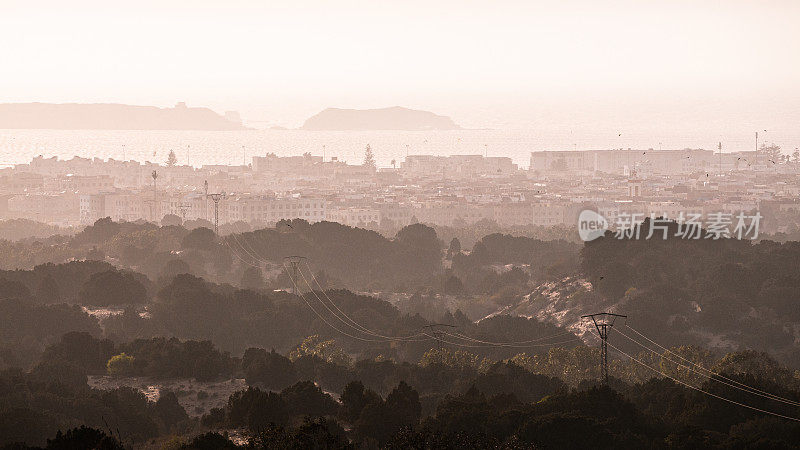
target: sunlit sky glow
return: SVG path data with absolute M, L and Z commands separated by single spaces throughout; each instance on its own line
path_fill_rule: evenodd
M 597 115 L 610 115 L 633 124 L 641 117 L 692 122 L 715 115 L 759 127 L 763 121 L 781 127 L 797 121 L 800 90 L 800 1 L 547 1 L 363 1 L 311 1 L 259 2 L 228 1 L 44 2 L 3 0 L 0 4 L 0 102 L 113 102 L 169 106 L 180 100 L 221 110 L 237 109 L 248 119 L 296 125 L 307 115 L 327 106 L 358 107 L 406 106 L 437 110 L 473 126 L 522 126 L 545 115 L 558 121 L 575 113 L 584 120 L 598 120 Z

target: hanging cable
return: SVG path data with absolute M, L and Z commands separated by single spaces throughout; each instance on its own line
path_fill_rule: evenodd
M 567 335 L 571 335 L 572 333 L 568 331 L 563 331 L 556 334 L 552 335 L 529 340 L 521 341 L 499 342 L 485 341 L 473 338 L 469 336 L 456 332 L 450 333 L 451 336 L 456 337 L 461 339 L 478 343 L 488 344 L 500 346 L 518 346 L 516 345 L 525 346 L 523 344 L 540 342 L 546 340 Z M 576 336 L 575 339 L 579 340 Z
M 266 264 L 268 262 L 258 257 L 258 252 L 255 251 L 252 246 L 248 244 L 248 245 L 253 252 L 254 253 L 250 253 L 239 240 L 235 232 L 228 236 L 232 236 L 237 243 L 248 256 L 258 262 L 258 264 Z M 239 233 L 244 241 L 247 242 L 247 241 L 243 234 Z M 238 231 L 237 229 L 233 231 Z M 260 269 L 260 265 L 258 266 Z
M 369 339 L 357 336 L 354 336 L 341 330 L 327 321 L 322 315 L 318 313 L 316 309 L 308 302 L 299 290 L 299 288 L 292 277 L 290 275 L 289 277 L 298 292 L 298 295 L 307 305 L 314 313 L 319 318 L 327 325 L 343 335 L 359 340 L 367 342 L 385 342 L 385 340 L 379 340 Z M 284 269 L 288 271 L 284 263 Z
M 429 339 L 413 339 L 423 335 L 432 337 L 425 333 L 417 333 L 412 335 L 395 337 L 383 335 L 370 330 L 354 320 L 341 310 L 323 289 L 311 270 L 310 265 L 305 262 L 311 276 L 323 294 L 339 313 L 341 317 L 329 307 L 316 292 L 301 270 L 299 272 L 315 297 L 329 312 L 335 318 L 354 331 L 381 338 L 385 341 L 395 341 L 414 342 L 425 341 Z M 465 347 L 476 348 L 508 347 L 527 348 L 541 346 L 552 346 L 573 342 L 578 338 L 554 343 L 533 344 L 533 343 L 572 333 L 566 331 L 555 335 L 524 341 L 502 343 L 478 340 L 465 335 L 444 333 L 448 336 L 460 340 L 465 340 L 488 345 L 468 345 L 455 342 L 449 344 Z M 262 263 L 268 262 L 250 253 L 232 232 L 232 234 L 237 243 L 248 256 Z M 345 333 L 334 327 L 317 312 L 304 297 L 300 295 L 309 307 L 327 324 L 341 333 L 356 338 L 353 336 Z M 251 266 L 260 268 L 260 266 L 247 262 L 235 251 L 228 244 L 228 246 L 241 261 Z M 296 280 L 289 276 L 292 283 L 299 293 L 299 287 Z M 372 342 L 379 342 L 382 340 L 368 339 Z M 287 269 L 284 262 L 284 269 Z M 527 343 L 531 345 L 522 345 Z
M 326 303 L 320 298 L 302 272 L 302 269 L 299 272 L 315 296 L 331 314 L 334 317 L 348 327 L 358 332 L 374 336 L 383 338 L 383 340 L 369 340 L 372 341 L 394 341 L 417 342 L 425 341 L 429 339 L 413 339 L 422 335 L 419 333 L 413 335 L 398 337 L 385 336 L 372 332 L 351 319 L 335 305 L 331 299 L 331 302 L 341 314 L 358 327 L 350 324 L 328 307 Z M 251 254 L 247 251 L 234 234 L 234 238 L 242 249 L 251 257 L 263 263 L 267 263 L 267 261 Z M 229 246 L 229 247 L 237 256 L 240 260 L 254 267 L 261 267 L 247 262 L 236 252 Z M 296 280 L 289 276 L 293 284 L 299 291 L 299 287 Z M 306 303 L 310 305 L 304 297 L 302 297 Z M 284 263 L 284 270 L 286 268 Z M 337 331 L 342 331 L 337 329 Z
M 301 270 L 299 272 L 302 277 L 311 290 L 312 294 L 319 300 L 332 315 L 349 327 L 356 331 L 377 337 L 380 337 L 390 341 L 406 341 L 415 337 L 419 337 L 422 333 L 406 336 L 388 336 L 380 334 L 368 329 L 352 319 L 346 314 L 328 297 L 331 303 L 342 316 L 350 321 L 349 323 L 335 313 L 319 296 L 313 288 L 310 283 Z
M 627 357 L 641 365 L 660 375 L 684 386 L 712 397 L 746 408 L 759 412 L 794 421 L 800 422 L 800 419 L 793 417 L 784 415 L 752 406 L 733 400 L 718 395 L 697 387 L 666 374 L 642 362 L 614 346 L 610 343 L 607 345 L 619 353 Z
M 312 311 L 324 322 L 329 326 L 340 333 L 352 338 L 364 341 L 371 342 L 389 342 L 392 340 L 386 339 L 369 339 L 357 336 L 354 336 L 341 330 L 333 325 L 324 318 L 308 301 L 305 297 L 300 291 L 299 287 L 291 275 L 289 275 L 290 280 L 298 292 L 298 296 L 302 298 Z M 400 342 L 419 342 L 426 341 L 429 339 L 412 340 L 403 340 Z M 284 262 L 284 268 L 288 276 L 288 270 Z
M 517 344 L 521 344 L 537 342 L 569 334 L 572 334 L 567 331 L 554 335 L 531 340 L 512 342 L 503 342 L 503 343 L 484 341 L 478 340 L 459 333 L 446 333 L 450 336 L 462 340 L 467 340 L 479 343 L 488 344 L 498 346 L 511 346 L 528 347 L 523 345 L 514 345 Z M 357 326 L 372 334 L 372 332 L 346 316 L 330 297 L 317 280 L 307 261 L 306 266 L 313 280 L 323 294 L 335 308 Z
M 800 406 L 800 402 L 782 397 L 762 390 L 714 372 L 699 365 L 664 347 L 656 343 L 651 339 L 645 336 L 631 327 L 626 325 L 625 327 L 633 331 L 649 342 L 665 351 L 667 353 L 673 355 L 683 361 L 699 369 L 704 372 L 699 372 L 685 365 L 669 359 L 621 332 L 617 331 L 621 335 L 654 353 L 669 361 L 710 379 L 720 383 L 748 393 L 795 406 Z
M 261 268 L 259 265 L 256 265 L 243 259 L 230 245 L 227 241 L 227 240 L 223 239 L 223 241 L 231 252 L 235 256 L 243 263 L 252 267 Z
M 574 339 L 551 343 L 544 343 L 524 345 L 502 345 L 480 344 L 466 344 L 458 342 L 445 341 L 440 338 L 437 338 L 448 344 L 468 348 L 506 348 L 510 347 L 517 348 L 546 347 L 550 347 L 568 343 L 574 342 Z M 438 332 L 438 334 L 450 337 L 457 337 L 447 332 Z

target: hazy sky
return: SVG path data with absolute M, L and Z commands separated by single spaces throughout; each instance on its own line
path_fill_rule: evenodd
M 656 119 L 692 121 L 715 114 L 740 122 L 758 114 L 753 123 L 787 120 L 796 124 L 800 86 L 800 1 L 791 1 L 568 1 L 296 1 L 150 1 L 116 2 L 0 0 L 0 101 L 113 102 L 169 106 L 178 101 L 242 111 L 245 118 L 292 124 L 325 106 L 376 107 L 398 104 L 449 113 L 471 126 L 520 125 L 546 118 L 557 121 L 574 115 L 584 121 L 610 115 L 626 123 Z

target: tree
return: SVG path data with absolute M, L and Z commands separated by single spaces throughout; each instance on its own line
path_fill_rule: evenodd
M 164 264 L 163 269 L 162 267 L 160 278 L 165 282 L 170 282 L 176 276 L 182 274 L 191 274 L 192 272 L 189 264 L 182 260 L 177 258 L 171 260 Z
M 164 226 L 180 226 L 182 223 L 182 218 L 177 215 L 169 213 L 164 216 L 161 221 L 161 225 Z
M 48 347 L 41 358 L 43 362 L 63 362 L 73 364 L 86 370 L 87 372 L 96 374 L 101 373 L 106 370 L 106 364 L 108 360 L 114 353 L 114 343 L 107 339 L 101 340 L 96 338 L 86 332 L 81 332 L 73 331 L 63 334 L 60 341 Z
M 319 335 L 308 336 L 299 346 L 290 352 L 289 357 L 293 361 L 307 355 L 312 356 L 316 356 L 328 362 L 343 366 L 349 366 L 351 362 L 350 357 L 340 348 L 336 344 L 334 339 L 322 341 Z
M 108 436 L 102 431 L 84 426 L 78 428 L 73 428 L 63 433 L 59 430 L 54 439 L 47 439 L 47 449 L 92 449 L 115 450 L 124 450 L 124 446 L 119 443 L 113 436 Z
M 159 398 L 154 405 L 154 409 L 156 414 L 166 426 L 169 429 L 180 422 L 188 419 L 188 415 L 179 403 L 177 396 L 174 392 L 167 390 L 161 390 Z
M 26 285 L 18 281 L 2 279 L 0 279 L 0 299 L 10 299 L 14 298 L 19 299 L 28 299 L 31 295 L 30 291 Z
M 763 153 L 767 160 L 765 163 L 772 166 L 773 162 L 777 163 L 780 158 L 782 157 L 781 152 L 781 147 L 773 143 L 768 146 L 765 143 L 761 145 L 760 152 Z
M 175 153 L 174 150 L 170 150 L 167 160 L 167 166 L 172 167 L 176 165 L 177 163 L 177 158 Z
M 367 168 L 372 171 L 376 171 L 376 164 L 373 152 L 369 144 L 367 144 L 365 150 L 363 166 Z
M 234 450 L 240 448 L 240 447 L 230 441 L 227 437 L 215 432 L 210 432 L 197 436 L 189 443 L 182 448 L 196 450 Z
M 273 350 L 268 353 L 264 349 L 256 348 L 250 348 L 245 351 L 242 360 L 242 369 L 244 370 L 246 382 L 250 385 L 258 384 L 259 383 L 269 389 L 282 389 L 296 381 L 296 373 L 291 360 Z
M 403 227 L 396 235 L 396 240 L 413 247 L 423 250 L 439 253 L 442 245 L 437 236 L 436 231 L 432 228 L 422 224 L 417 223 Z
M 263 275 L 260 269 L 255 267 L 250 266 L 245 269 L 242 276 L 241 283 L 241 287 L 247 289 L 256 290 L 260 289 L 264 287 L 264 280 Z
M 93 246 L 93 247 L 88 253 L 87 251 L 86 260 L 89 261 L 104 261 L 105 259 L 105 255 L 103 251 L 99 249 L 95 246 Z
M 398 427 L 413 426 L 418 423 L 421 415 L 421 406 L 418 392 L 411 388 L 405 381 L 401 381 L 386 398 L 386 405 L 393 413 L 396 421 L 395 425 Z
M 257 388 L 249 387 L 245 390 L 236 392 L 230 396 L 227 404 L 228 418 L 231 426 L 244 426 L 253 431 L 263 430 L 271 424 L 280 425 L 285 425 L 289 417 L 287 404 L 280 395 L 273 392 L 266 392 Z
M 203 227 L 199 227 L 188 233 L 183 239 L 181 243 L 182 248 L 187 249 L 191 248 L 210 251 L 214 249 L 216 242 L 216 234 L 211 229 Z
M 337 404 L 329 395 L 325 393 L 311 381 L 301 381 L 284 389 L 280 394 L 288 406 L 293 415 L 320 417 L 336 413 Z
M 464 289 L 463 284 L 457 276 L 453 275 L 448 275 L 450 276 L 446 276 L 444 289 L 446 294 L 453 294 L 457 295 L 463 293 Z
M 107 271 L 95 273 L 84 283 L 79 294 L 79 298 L 82 304 L 96 306 L 105 306 L 111 304 L 139 304 L 147 302 L 147 289 L 130 273 L 111 269 Z
M 40 302 L 47 303 L 57 303 L 61 297 L 59 287 L 54 278 L 48 273 L 40 281 L 36 291 L 36 297 Z
M 110 358 L 107 363 L 107 370 L 110 375 L 128 375 L 132 373 L 134 361 L 134 357 L 130 356 L 123 352 Z
M 454 237 L 451 241 L 447 252 L 447 259 L 451 259 L 456 255 L 460 253 L 461 253 L 461 244 L 458 238 Z
M 370 403 L 381 404 L 383 400 L 379 395 L 370 389 L 366 389 L 361 381 L 350 381 L 342 391 L 340 398 L 343 407 L 342 416 L 345 420 L 352 424 L 359 418 L 363 409 Z

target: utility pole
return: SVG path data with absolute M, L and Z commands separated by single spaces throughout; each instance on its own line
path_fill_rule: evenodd
M 284 257 L 284 267 L 287 262 L 291 265 L 293 273 L 292 282 L 293 295 L 298 295 L 298 279 L 299 267 L 300 263 L 308 259 L 303 256 L 295 256 L 290 256 Z
M 208 203 L 209 185 L 207 180 L 205 180 L 204 183 L 205 206 L 204 213 L 204 219 L 208 221 Z
M 617 318 L 627 318 L 627 316 L 606 312 L 580 316 L 584 319 L 590 318 L 594 324 L 601 339 L 601 354 L 600 358 L 601 372 L 601 376 L 604 384 L 608 385 L 608 346 L 607 342 L 609 329 L 613 327 L 614 323 Z
M 152 170 L 151 176 L 153 179 L 153 219 L 154 221 L 158 220 L 157 216 L 159 212 L 158 210 L 157 193 L 157 187 L 156 183 L 158 176 L 157 170 Z
M 182 218 L 182 221 L 185 222 L 186 220 L 186 215 L 187 209 L 188 209 L 192 206 L 190 205 L 192 204 L 183 202 L 178 205 L 178 207 L 180 210 Z
M 219 221 L 218 210 L 219 202 L 226 197 L 224 193 L 211 193 L 206 196 L 212 199 L 214 203 L 214 231 L 218 236 L 218 227 Z

